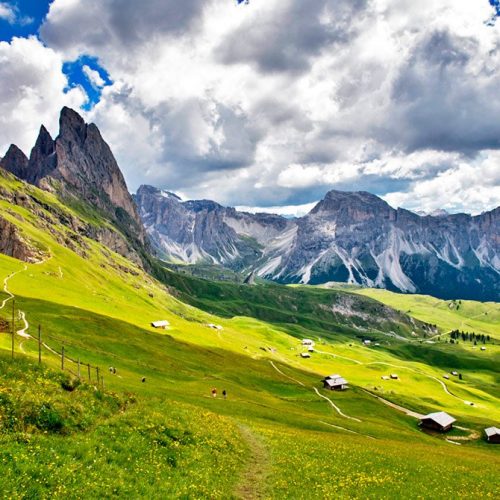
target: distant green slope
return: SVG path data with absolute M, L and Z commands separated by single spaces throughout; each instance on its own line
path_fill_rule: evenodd
M 207 312 L 225 317 L 247 316 L 275 324 L 285 324 L 291 332 L 296 331 L 298 336 L 303 335 L 302 328 L 312 330 L 326 338 L 333 338 L 340 334 L 361 338 L 383 332 L 410 338 L 412 330 L 421 336 L 427 331 L 427 325 L 412 320 L 407 316 L 385 307 L 379 302 L 369 299 L 364 299 L 344 291 L 326 290 L 313 287 L 289 287 L 273 284 L 248 285 L 211 281 L 173 272 L 167 269 L 161 270 L 156 267 L 156 275 L 181 300 Z
M 351 291 L 374 299 L 428 323 L 437 324 L 442 332 L 447 332 L 456 329 L 493 335 L 500 340 L 500 303 L 489 302 L 483 303 L 475 301 L 461 300 L 457 301 L 443 300 L 428 296 L 396 293 L 380 289 L 358 288 Z

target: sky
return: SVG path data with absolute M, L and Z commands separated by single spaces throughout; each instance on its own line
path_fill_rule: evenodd
M 278 0 L 65 0 L 0 0 L 0 157 L 13 142 L 28 154 L 42 122 L 55 137 L 60 107 L 68 105 L 96 124 L 115 154 L 132 192 L 141 184 L 151 184 L 189 198 L 208 198 L 223 204 L 296 215 L 304 213 L 330 189 L 369 191 L 382 197 L 393 206 L 429 212 L 441 207 L 453 212 L 479 213 L 500 206 L 500 4 L 498 0 Z

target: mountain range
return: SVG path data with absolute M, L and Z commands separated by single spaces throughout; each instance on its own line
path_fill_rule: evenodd
M 422 293 L 444 298 L 467 298 L 479 300 L 500 300 L 500 207 L 477 216 L 440 213 L 435 216 L 422 216 L 401 208 L 395 209 L 371 193 L 331 191 L 305 216 L 291 219 L 271 214 L 241 212 L 209 200 L 183 201 L 173 193 L 142 185 L 134 196 L 129 193 L 124 178 L 110 149 L 94 124 L 86 124 L 79 114 L 68 108 L 61 110 L 59 135 L 54 140 L 43 125 L 29 157 L 14 145 L 10 146 L 0 166 L 20 179 L 48 191 L 55 192 L 70 204 L 86 203 L 111 222 L 109 227 L 87 225 L 77 228 L 81 234 L 103 242 L 110 248 L 137 262 L 144 261 L 144 255 L 153 250 L 163 259 L 192 264 L 204 263 L 215 264 L 282 283 L 319 284 L 336 281 L 413 293 Z M 9 227 L 4 227 L 1 234 L 9 234 Z M 12 254 L 13 246 L 4 245 Z

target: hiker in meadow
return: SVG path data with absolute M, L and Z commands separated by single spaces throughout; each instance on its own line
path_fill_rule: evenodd
M 224 389 L 222 393 L 224 399 L 227 399 L 227 391 Z
M 213 397 L 216 398 L 217 396 L 217 389 L 215 388 L 213 388 L 211 392 Z

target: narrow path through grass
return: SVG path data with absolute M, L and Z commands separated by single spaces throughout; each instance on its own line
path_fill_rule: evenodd
M 240 424 L 239 429 L 242 437 L 247 444 L 250 450 L 250 457 L 243 473 L 234 493 L 236 498 L 248 500 L 263 499 L 267 497 L 266 493 L 267 487 L 267 477 L 269 473 L 269 458 L 267 450 L 261 439 L 247 426 Z
M 279 373 L 285 377 L 302 386 L 305 387 L 305 384 L 300 381 L 293 378 L 287 375 L 280 370 L 273 362 L 274 361 L 270 361 L 270 363 L 275 370 Z
M 352 420 L 359 422 L 361 422 L 362 421 L 358 419 L 347 415 L 342 412 L 339 407 L 334 404 L 332 400 L 327 397 L 321 394 L 316 387 L 312 387 L 318 396 L 328 401 L 333 408 L 343 417 Z

